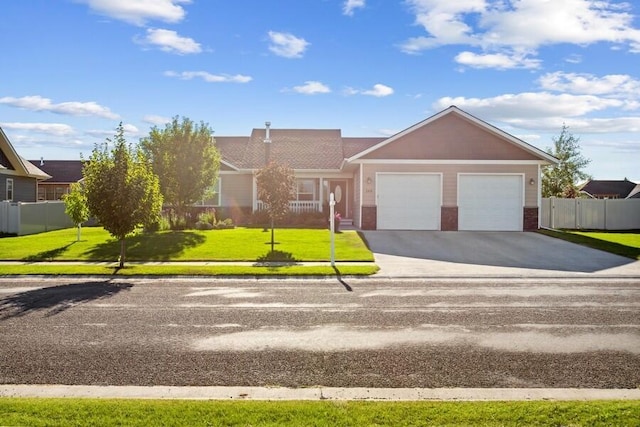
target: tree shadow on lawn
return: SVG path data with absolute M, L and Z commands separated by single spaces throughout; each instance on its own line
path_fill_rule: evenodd
M 139 234 L 126 238 L 126 259 L 132 261 L 167 261 L 175 258 L 181 254 L 188 248 L 196 247 L 205 243 L 206 237 L 199 234 L 187 231 L 171 231 L 173 232 L 153 233 L 145 233 Z M 90 260 L 95 261 L 106 261 L 118 259 L 120 252 L 120 242 L 114 239 L 95 246 L 85 253 Z
M 61 247 L 45 251 L 32 255 L 26 257 L 22 259 L 25 261 L 33 262 L 46 261 L 54 261 L 57 257 L 61 255 L 69 249 L 72 245 L 76 243 L 76 241 L 73 242 Z
M 61 285 L 31 290 L 8 296 L 0 299 L 0 320 L 18 317 L 42 310 L 48 310 L 44 316 L 49 317 L 60 313 L 78 304 L 111 297 L 124 290 L 128 290 L 134 285 L 121 283 L 114 283 L 110 280 Z
M 265 255 L 259 257 L 254 265 L 260 267 L 267 267 L 276 271 L 278 267 L 296 265 L 300 262 L 294 258 L 293 253 L 278 250 L 268 251 Z

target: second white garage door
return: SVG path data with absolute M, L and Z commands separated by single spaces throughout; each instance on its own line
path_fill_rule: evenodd
M 523 175 L 518 175 L 460 174 L 458 181 L 459 230 L 496 231 L 523 231 Z
M 377 175 L 377 228 L 381 230 L 440 230 L 441 193 L 441 174 L 395 174 L 385 173 Z

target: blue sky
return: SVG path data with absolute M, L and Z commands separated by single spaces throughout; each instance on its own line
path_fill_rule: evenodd
M 89 155 L 94 144 L 112 136 L 118 123 L 122 121 L 132 144 L 177 114 L 208 123 L 217 135 L 246 135 L 269 119 L 273 128 L 340 128 L 345 136 L 386 136 L 402 130 L 453 104 L 539 148 L 548 148 L 565 123 L 580 142 L 583 154 L 592 160 L 586 172 L 599 179 L 640 179 L 640 7 L 639 2 L 571 0 L 277 0 L 3 0 L 0 28 L 0 124 L 21 156 L 32 159 L 77 159 Z

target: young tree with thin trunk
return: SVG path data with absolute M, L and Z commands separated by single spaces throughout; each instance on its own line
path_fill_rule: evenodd
M 70 185 L 71 191 L 63 196 L 63 200 L 65 204 L 65 213 L 70 217 L 77 228 L 77 241 L 80 241 L 81 235 L 81 225 L 89 219 L 89 209 L 88 209 L 86 196 L 80 183 L 74 183 Z
M 107 139 L 104 144 L 95 146 L 89 161 L 85 163 L 83 170 L 85 194 L 89 211 L 112 236 L 120 241 L 120 253 L 119 266 L 123 269 L 125 260 L 125 238 L 141 225 L 151 223 L 159 217 L 162 206 L 162 199 L 158 179 L 140 151 L 131 147 L 125 140 L 123 127 L 121 122 L 117 129 L 114 141 Z M 112 148 L 108 149 L 111 142 Z
M 573 136 L 566 125 L 564 125 L 558 138 L 553 139 L 554 146 L 546 149 L 547 153 L 555 157 L 560 161 L 556 166 L 549 166 L 543 170 L 542 185 L 542 197 L 563 197 L 574 198 L 578 193 L 577 186 L 579 181 L 583 181 L 589 178 L 588 174 L 584 172 L 584 168 L 591 162 L 580 153 L 579 139 Z
M 160 187 L 165 203 L 174 210 L 178 218 L 183 218 L 189 206 L 208 197 L 216 181 L 219 169 L 220 156 L 215 144 L 212 131 L 206 123 L 196 124 L 187 118 L 183 118 L 180 123 L 177 116 L 162 129 L 154 126 L 151 130 L 149 136 L 141 139 L 140 146 L 145 155 L 151 163 L 153 170 L 160 180 Z
M 271 162 L 256 173 L 257 193 L 258 199 L 262 201 L 270 219 L 271 225 L 271 252 L 274 252 L 274 232 L 275 222 L 285 216 L 289 213 L 289 203 L 295 196 L 295 178 L 293 170 L 288 166 L 279 164 L 275 162 Z

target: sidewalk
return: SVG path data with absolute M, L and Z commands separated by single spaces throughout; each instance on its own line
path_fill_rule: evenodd
M 0 397 L 41 398 L 104 398 L 127 399 L 178 399 L 201 400 L 271 400 L 275 401 L 298 400 L 327 400 L 342 401 L 349 400 L 372 401 L 506 401 L 565 400 L 581 401 L 596 400 L 640 400 L 640 389 L 588 389 L 566 388 L 444 388 L 424 389 L 418 388 L 346 388 L 324 387 L 300 388 L 270 387 L 247 387 L 199 386 L 189 387 L 167 386 L 85 386 L 63 385 L 0 385 Z

